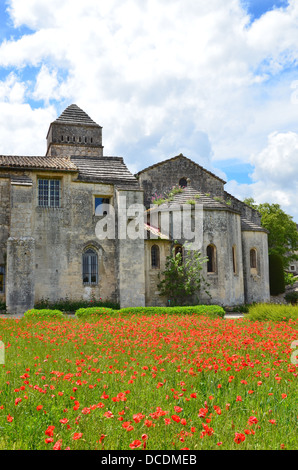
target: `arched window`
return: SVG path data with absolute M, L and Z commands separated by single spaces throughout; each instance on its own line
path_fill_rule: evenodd
M 185 178 L 181 178 L 179 181 L 179 186 L 183 188 L 186 187 L 187 187 L 187 179 Z
M 236 274 L 237 272 L 237 263 L 236 252 L 236 248 L 235 244 L 232 248 L 232 252 L 233 268 L 233 273 Z
M 160 251 L 159 246 L 155 245 L 154 244 L 151 248 L 151 267 L 154 268 L 159 268 L 160 266 Z
M 5 293 L 5 267 L 1 266 L 0 267 L 0 293 Z
M 208 259 L 207 264 L 207 272 L 210 273 L 215 273 L 216 271 L 216 248 L 215 246 L 210 244 L 210 245 L 207 246 L 207 255 Z
M 183 247 L 180 245 L 176 245 L 175 248 L 174 252 L 175 254 L 175 259 L 177 255 L 180 254 L 181 256 L 180 260 L 180 264 L 184 263 L 183 262 Z
M 97 254 L 95 250 L 91 248 L 88 248 L 83 254 L 82 261 L 83 273 L 82 271 L 83 280 L 83 284 L 86 285 L 94 285 L 98 284 L 98 258 Z
M 255 248 L 252 248 L 250 251 L 250 268 L 253 269 L 257 269 L 257 252 Z

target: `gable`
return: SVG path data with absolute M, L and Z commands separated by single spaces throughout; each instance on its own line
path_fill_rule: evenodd
M 198 191 L 204 193 L 223 197 L 224 193 L 224 181 L 198 164 L 181 154 L 175 157 L 151 166 L 141 171 L 136 175 L 139 181 L 140 186 L 144 191 L 144 199 L 146 207 L 149 207 L 152 197 L 156 196 L 160 196 L 170 191 L 174 186 L 178 186 L 181 179 L 189 179 L 192 187 Z

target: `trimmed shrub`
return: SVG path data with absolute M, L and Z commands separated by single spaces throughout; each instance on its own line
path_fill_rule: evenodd
M 119 304 L 107 301 L 98 300 L 94 300 L 90 301 L 81 299 L 82 300 L 71 300 L 67 298 L 61 299 L 53 302 L 46 299 L 42 299 L 34 305 L 34 309 L 57 309 L 63 312 L 68 313 L 73 313 L 82 308 L 104 307 L 114 309 L 118 309 L 120 308 Z
M 60 310 L 42 309 L 30 309 L 24 313 L 24 317 L 36 317 L 40 318 L 41 317 L 60 318 L 64 318 L 64 314 Z
M 257 304 L 249 307 L 249 312 L 247 317 L 251 320 L 256 321 L 279 321 L 298 320 L 298 307 L 290 305 L 266 304 Z
M 79 318 L 83 317 L 103 315 L 109 315 L 115 313 L 116 311 L 110 308 L 100 307 L 90 307 L 88 308 L 82 308 L 78 309 L 75 313 L 75 316 Z
M 274 296 L 278 295 L 285 292 L 285 283 L 283 263 L 281 256 L 277 254 L 270 254 L 269 257 L 269 272 L 270 290 L 270 294 Z
M 293 305 L 297 304 L 298 300 L 298 293 L 297 291 L 293 291 L 286 294 L 285 297 L 284 297 L 287 302 L 293 304 Z
M 216 315 L 222 317 L 225 315 L 225 310 L 221 307 L 217 305 L 198 305 L 196 306 L 187 306 L 165 307 L 140 307 L 124 308 L 117 311 L 122 315 L 128 314 L 135 315 L 133 314 L 154 315 L 161 315 L 165 314 L 170 315 L 188 315 L 195 314 L 204 315 L 202 314 L 211 315 Z

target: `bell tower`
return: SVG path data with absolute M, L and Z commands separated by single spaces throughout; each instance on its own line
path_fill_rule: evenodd
M 95 122 L 81 109 L 76 104 L 72 104 L 64 110 L 60 116 L 55 121 L 51 123 L 47 136 L 47 149 L 46 156 L 84 156 L 99 157 L 103 156 L 102 133 L 102 127 Z

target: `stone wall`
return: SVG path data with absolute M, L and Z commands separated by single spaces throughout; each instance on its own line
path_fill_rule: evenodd
M 11 233 L 15 237 L 30 235 L 35 241 L 35 258 L 33 270 L 35 289 L 35 302 L 44 299 L 54 300 L 67 298 L 75 300 L 86 299 L 90 300 L 94 297 L 98 299 L 117 301 L 117 288 L 115 258 L 116 245 L 114 240 L 98 240 L 95 231 L 99 216 L 95 216 L 94 196 L 110 197 L 113 205 L 113 185 L 95 184 L 89 184 L 73 182 L 71 174 L 44 172 L 40 175 L 37 171 L 30 174 L 33 183 L 31 187 L 13 187 L 12 191 L 13 197 Z M 49 208 L 39 207 L 37 203 L 37 181 L 39 176 L 43 178 L 59 178 L 61 182 L 61 207 L 55 208 Z M 82 255 L 86 247 L 93 247 L 98 254 L 99 276 L 97 285 L 87 286 L 82 283 Z
M 168 305 L 168 299 L 161 297 L 158 290 L 157 286 L 162 278 L 162 276 L 159 280 L 159 277 L 165 269 L 166 259 L 169 255 L 171 251 L 171 242 L 164 240 L 145 240 L 145 274 L 146 294 L 145 298 L 146 302 L 146 306 L 164 306 Z M 159 248 L 160 259 L 160 263 L 158 267 L 152 267 L 151 262 L 151 249 L 153 245 L 157 245 Z
M 211 244 L 215 246 L 216 258 L 216 269 L 214 273 L 207 273 L 207 263 L 204 264 L 203 273 L 204 277 L 210 285 L 207 288 L 211 295 L 211 300 L 205 292 L 201 291 L 201 303 L 209 303 L 227 306 L 242 304 L 244 301 L 244 290 L 243 267 L 242 253 L 241 226 L 239 214 L 228 211 L 224 211 L 208 209 L 204 211 L 204 230 L 202 255 L 207 257 L 207 246 Z M 236 257 L 236 268 L 235 273 L 233 267 L 233 248 L 234 246 Z
M 7 243 L 7 270 L 6 293 L 6 298 L 7 312 L 9 313 L 16 314 L 23 313 L 34 306 L 35 294 L 34 264 L 35 258 L 35 242 L 33 238 L 27 237 L 11 238 L 10 236 Z
M 144 252 L 144 223 L 143 200 L 143 192 L 138 190 L 131 191 L 119 190 L 116 193 L 116 213 L 118 213 L 120 218 L 117 222 L 117 252 L 118 274 L 119 298 L 121 308 L 139 306 L 145 306 L 145 291 Z M 140 212 L 129 211 L 129 208 L 134 205 L 139 206 Z M 139 234 L 133 228 L 139 226 Z M 134 233 L 135 238 L 131 238 Z
M 0 178 L 0 266 L 6 270 L 7 254 L 7 241 L 9 237 L 10 225 L 10 204 L 11 206 L 10 197 L 10 181 L 9 177 Z M 5 300 L 5 292 L 0 292 L 0 300 L 3 301 Z M 4 280 L 6 285 L 6 274 Z
M 52 123 L 49 130 L 47 138 L 47 155 L 56 156 L 67 156 L 71 155 L 86 156 L 103 156 L 102 135 L 102 128 L 99 126 L 70 124 Z
M 246 303 L 259 302 L 266 302 L 270 301 L 269 274 L 268 242 L 267 233 L 263 232 L 247 231 L 242 231 L 244 272 L 245 301 Z M 256 251 L 257 255 L 257 268 L 251 268 L 250 263 L 250 251 L 253 247 Z

